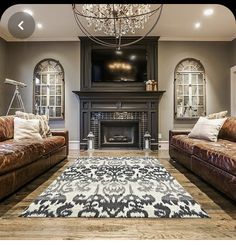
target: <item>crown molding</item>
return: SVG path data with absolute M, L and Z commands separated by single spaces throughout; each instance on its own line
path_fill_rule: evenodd
M 234 37 L 160 37 L 159 41 L 231 41 L 235 39 L 233 38 L 236 38 L 236 36 Z
M 10 42 L 52 42 L 59 41 L 57 42 L 64 41 L 75 41 L 79 42 L 80 40 L 79 41 L 78 37 L 55 37 L 57 38 L 53 37 L 46 37 L 41 38 L 35 37 L 24 39 L 16 39 L 12 37 L 6 36 L 5 34 L 4 38 L 1 32 L 0 38 L 1 37 L 5 39 L 5 41 Z

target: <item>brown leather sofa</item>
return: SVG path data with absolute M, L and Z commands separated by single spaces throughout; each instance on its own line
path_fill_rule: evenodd
M 189 138 L 187 135 L 190 131 L 172 130 L 169 131 L 169 154 L 171 158 L 189 169 L 217 189 L 225 194 L 233 200 L 236 201 L 236 118 L 230 117 L 229 116 L 223 125 L 219 133 L 218 141 L 214 142 L 198 139 Z
M 14 116 L 2 116 L 0 119 L 0 200 L 14 192 L 22 186 L 47 170 L 67 157 L 68 153 L 68 130 L 51 132 L 53 136 L 45 138 L 41 141 L 24 140 L 20 141 L 14 141 L 13 137 L 14 135 Z

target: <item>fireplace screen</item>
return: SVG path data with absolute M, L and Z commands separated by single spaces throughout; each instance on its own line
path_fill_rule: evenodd
M 100 145 L 99 143 L 100 148 L 107 147 L 133 147 L 138 148 L 140 147 L 139 138 L 139 121 L 137 120 L 100 120 L 99 141 Z

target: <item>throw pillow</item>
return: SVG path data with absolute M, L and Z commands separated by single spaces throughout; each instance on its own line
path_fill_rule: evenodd
M 39 120 L 37 119 L 28 119 L 28 120 L 15 117 L 14 120 L 14 140 L 30 139 L 35 140 L 42 140 L 42 138 L 39 132 Z
M 218 137 L 219 132 L 226 119 L 227 118 L 217 119 L 208 119 L 204 117 L 200 117 L 189 134 L 188 137 L 192 138 L 203 139 L 211 141 L 216 142 Z
M 50 129 L 50 128 L 48 124 L 49 119 L 48 118 L 46 115 L 36 115 L 31 113 L 27 113 L 19 111 L 16 111 L 15 116 L 24 119 L 38 119 L 40 120 L 39 125 L 39 132 L 40 134 L 43 138 L 48 137 L 52 135 Z
M 209 119 L 216 119 L 225 118 L 228 112 L 229 111 L 221 111 L 221 112 L 210 114 L 206 117 Z

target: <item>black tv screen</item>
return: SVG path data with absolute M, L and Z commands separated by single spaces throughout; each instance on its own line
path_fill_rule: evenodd
M 119 51 L 112 49 L 92 49 L 91 53 L 92 71 L 92 82 L 143 82 L 147 80 L 147 66 L 146 49 L 123 49 Z

